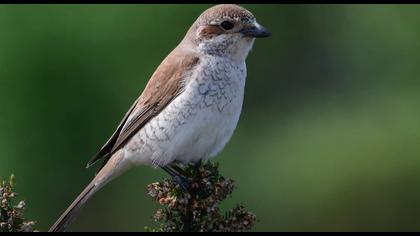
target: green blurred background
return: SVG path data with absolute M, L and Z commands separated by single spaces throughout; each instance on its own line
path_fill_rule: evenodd
M 256 231 L 420 231 L 420 78 L 420 6 L 406 5 L 243 5 L 255 14 L 260 23 L 272 31 L 272 38 L 258 40 L 248 58 L 248 75 L 243 112 L 233 139 L 216 159 L 220 162 L 222 174 L 235 180 L 237 188 L 232 197 L 223 204 L 224 210 L 239 202 L 258 215 Z M 208 5 L 1 5 L 0 11 L 0 175 L 6 176 L 13 172 L 17 177 L 17 190 L 28 205 L 27 218 L 38 221 L 38 229 L 44 231 L 52 224 L 91 179 L 96 169 L 84 169 L 86 162 L 105 142 L 129 107 L 141 92 L 150 76 L 161 61 L 177 44 L 195 19 Z M 166 174 L 148 167 L 140 167 L 130 171 L 104 188 L 86 205 L 70 231 L 143 231 L 144 227 L 153 225 L 151 217 L 158 205 L 146 195 L 146 185 L 161 179 Z

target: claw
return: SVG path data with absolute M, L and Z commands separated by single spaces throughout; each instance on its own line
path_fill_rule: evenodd
M 192 181 L 184 177 L 179 176 L 175 176 L 174 175 L 173 180 L 176 184 L 180 185 L 180 186 L 185 192 L 189 192 L 190 189 L 192 184 Z

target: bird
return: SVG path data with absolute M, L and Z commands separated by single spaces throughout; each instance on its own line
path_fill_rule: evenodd
M 252 48 L 256 38 L 263 38 L 271 36 L 270 31 L 259 23 L 250 11 L 238 5 L 230 4 L 221 4 L 209 8 L 199 15 L 180 42 L 160 64 L 150 78 L 143 91 L 125 115 L 110 138 L 91 159 L 88 163 L 87 168 L 102 159 L 101 164 L 93 179 L 52 226 L 49 232 L 65 231 L 88 200 L 105 185 L 132 167 L 146 165 L 161 168 L 174 177 L 182 178 L 176 165 L 180 163 L 200 163 L 214 158 L 225 146 L 232 136 L 237 126 L 242 109 L 247 71 L 245 60 Z

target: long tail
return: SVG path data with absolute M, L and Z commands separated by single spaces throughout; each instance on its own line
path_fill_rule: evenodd
M 79 211 L 81 208 L 87 201 L 98 189 L 95 185 L 94 181 L 92 181 L 73 202 L 67 209 L 54 224 L 49 230 L 49 232 L 59 232 L 64 231 L 67 226 L 73 221 L 76 215 Z
M 76 216 L 79 211 L 90 198 L 100 189 L 107 183 L 125 171 L 129 166 L 127 162 L 128 161 L 124 161 L 122 152 L 118 150 L 111 158 L 108 162 L 95 177 L 91 182 L 73 202 L 54 224 L 49 230 L 49 232 L 58 232 L 65 231 L 67 226 L 72 223 Z

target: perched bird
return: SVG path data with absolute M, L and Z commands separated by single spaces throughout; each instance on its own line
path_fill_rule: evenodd
M 176 163 L 195 163 L 215 157 L 224 147 L 231 137 L 237 125 L 243 104 L 244 90 L 247 71 L 245 60 L 253 45 L 255 38 L 270 37 L 270 32 L 258 23 L 252 13 L 242 7 L 235 5 L 218 5 L 204 11 L 192 25 L 181 42 L 162 62 L 151 77 L 143 92 L 128 111 L 110 138 L 100 150 L 88 163 L 88 167 L 97 161 L 103 159 L 102 165 L 91 182 L 49 230 L 52 231 L 64 231 L 87 200 L 103 186 L 130 168 L 139 165 L 150 165 L 160 167 L 172 175 L 181 178 Z

